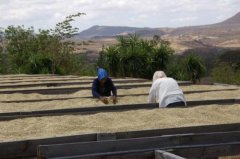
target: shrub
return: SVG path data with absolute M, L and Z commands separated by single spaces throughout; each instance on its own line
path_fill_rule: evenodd
M 151 78 L 153 73 L 157 70 L 162 69 L 160 70 L 165 70 L 169 61 L 170 56 L 172 55 L 173 51 L 169 46 L 169 44 L 158 41 L 158 42 L 151 40 L 150 41 L 146 40 L 140 39 L 138 35 L 133 34 L 126 36 L 120 36 L 117 38 L 118 42 L 116 45 L 108 47 L 103 49 L 98 60 L 98 65 L 105 68 L 109 70 L 110 74 L 114 76 L 127 76 L 134 77 Z

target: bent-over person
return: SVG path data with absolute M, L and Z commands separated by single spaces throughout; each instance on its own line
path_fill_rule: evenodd
M 177 82 L 177 81 L 172 78 L 166 76 L 166 74 L 162 71 L 156 71 L 153 76 L 153 82 L 149 92 L 148 101 L 150 103 L 159 103 L 159 108 L 167 107 L 186 106 L 186 100 L 182 90 L 180 88 Z
M 114 85 L 113 80 L 112 82 L 111 77 L 110 79 L 106 70 L 102 68 L 99 68 L 98 71 L 98 76 L 97 78 L 93 80 L 92 87 L 92 93 L 93 97 L 98 98 L 105 104 L 108 104 L 109 102 L 109 98 L 107 97 L 110 97 L 114 104 L 117 103 L 117 90 L 115 86 Z

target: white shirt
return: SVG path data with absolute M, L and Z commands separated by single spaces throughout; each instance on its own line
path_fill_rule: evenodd
M 183 101 L 185 104 L 186 106 L 186 101 L 182 90 L 179 87 L 177 81 L 173 79 L 168 77 L 163 77 L 165 78 L 160 78 L 154 81 L 152 85 L 149 93 L 148 102 L 150 103 L 154 103 L 158 102 L 159 103 L 159 107 L 165 107 L 169 104 L 172 103 L 179 102 Z

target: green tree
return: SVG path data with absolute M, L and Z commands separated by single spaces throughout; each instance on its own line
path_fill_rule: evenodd
M 74 21 L 74 18 L 85 14 L 83 13 L 79 13 L 77 14 L 68 16 L 64 21 L 57 24 L 56 25 L 55 29 L 45 30 L 39 30 L 38 34 L 34 33 L 33 27 L 26 29 L 22 26 L 15 27 L 10 25 L 4 32 L 7 43 L 6 49 L 9 56 L 11 63 L 10 62 L 11 73 L 44 73 L 61 74 L 65 74 L 70 73 L 68 68 L 73 67 L 71 63 L 72 59 L 73 43 L 67 39 L 71 37 L 78 31 L 78 28 L 73 28 L 70 23 L 70 22 Z
M 240 82 L 240 70 L 234 71 L 236 70 L 232 69 L 231 65 L 230 65 L 227 63 L 222 63 L 218 65 L 212 70 L 211 76 L 212 75 L 214 81 L 216 82 L 230 84 L 238 84 L 239 86 Z
M 166 69 L 166 66 L 173 51 L 169 46 L 169 44 L 161 43 L 163 41 L 155 42 L 151 40 L 147 40 L 141 39 L 137 34 L 131 34 L 127 36 L 121 36 L 117 37 L 118 43 L 112 47 L 103 48 L 102 52 L 99 58 L 99 64 L 105 64 L 105 65 L 112 75 L 127 76 L 136 77 L 151 78 L 153 73 L 158 69 Z
M 240 50 L 230 50 L 232 51 L 228 51 L 224 53 L 221 55 L 220 56 L 218 59 L 217 63 L 227 63 L 233 70 L 234 71 L 240 70 Z
M 153 69 L 156 70 L 166 70 L 167 66 L 167 65 L 169 62 L 170 58 L 172 55 L 174 51 L 169 46 L 169 44 L 161 43 L 160 44 L 160 45 L 154 48 L 153 52 L 152 53 L 152 57 L 151 55 L 152 62 L 151 64 Z
M 205 74 L 206 70 L 205 66 L 202 60 L 199 56 L 192 54 L 190 54 L 186 56 L 183 60 L 183 65 L 185 69 L 186 73 L 188 77 L 188 79 L 189 79 L 195 84 L 198 80 L 200 83 L 200 78 Z
M 240 84 L 240 50 L 230 50 L 232 51 L 228 51 L 219 56 L 216 63 L 214 68 L 212 71 L 211 76 L 212 76 L 214 81 L 216 82 L 232 84 Z
M 174 78 L 175 79 L 184 81 L 185 80 L 190 80 L 188 76 L 187 75 L 185 67 L 185 64 L 183 63 L 184 59 L 181 55 L 175 55 L 177 54 L 173 55 L 169 61 L 168 65 L 167 66 L 167 75 Z

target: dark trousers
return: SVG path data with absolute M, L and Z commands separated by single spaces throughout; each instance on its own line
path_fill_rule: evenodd
M 178 102 L 176 102 L 168 104 L 167 107 L 180 107 L 185 106 L 185 103 L 182 101 Z

